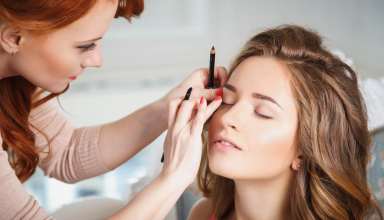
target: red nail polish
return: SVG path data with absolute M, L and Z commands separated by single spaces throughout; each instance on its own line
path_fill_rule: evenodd
M 205 97 L 201 96 L 200 101 L 200 105 L 202 105 L 204 100 L 204 98 Z
M 220 88 L 216 90 L 216 96 L 218 96 L 222 97 L 223 95 L 223 90 L 224 89 Z

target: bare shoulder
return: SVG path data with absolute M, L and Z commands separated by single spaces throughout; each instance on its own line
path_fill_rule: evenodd
M 210 199 L 206 198 L 203 198 L 201 199 L 195 203 L 190 212 L 188 218 L 188 220 L 208 220 L 212 214 L 213 210 L 213 207 L 212 202 Z

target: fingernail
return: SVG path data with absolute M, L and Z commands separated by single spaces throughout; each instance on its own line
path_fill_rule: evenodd
M 216 96 L 215 99 L 215 101 L 218 101 L 222 99 L 222 97 L 220 96 Z
M 216 96 L 218 96 L 222 97 L 223 95 L 223 89 L 222 88 L 218 88 L 216 91 Z
M 200 105 L 202 105 L 204 100 L 204 98 L 205 97 L 201 96 L 200 101 Z

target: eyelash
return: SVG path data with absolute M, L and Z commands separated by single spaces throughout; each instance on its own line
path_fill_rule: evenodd
M 264 119 L 272 119 L 272 117 L 264 115 L 259 113 L 255 110 L 254 113 L 258 116 Z M 222 105 L 227 105 L 228 106 L 233 104 L 224 103 L 226 102 L 222 101 Z
M 96 46 L 96 44 L 94 43 L 91 44 L 79 46 L 76 48 L 78 48 L 83 52 L 89 51 L 94 49 Z
M 258 114 L 258 116 L 263 118 L 266 119 L 272 119 L 272 117 L 260 114 L 256 111 L 254 111 L 257 116 Z

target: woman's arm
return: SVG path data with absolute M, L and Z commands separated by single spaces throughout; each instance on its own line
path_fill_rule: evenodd
M 51 100 L 32 110 L 30 117 L 31 127 L 35 134 L 36 140 L 36 144 L 42 152 L 40 155 L 41 161 L 39 165 L 44 171 L 46 175 L 50 176 L 65 182 L 71 183 L 102 174 L 110 170 L 115 168 L 130 158 L 160 135 L 167 127 L 167 105 L 164 99 L 163 99 L 146 106 L 123 118 L 117 121 L 103 125 L 75 128 L 62 112 L 56 100 Z
M 110 218 L 109 220 L 139 219 L 144 220 L 164 219 L 167 214 L 172 208 L 185 189 L 188 185 L 187 181 L 181 182 L 174 181 L 179 178 L 172 176 L 166 176 L 160 175 L 140 192 L 134 196 L 124 208 Z
M 8 156 L 1 146 L 2 141 L 0 136 L 0 219 L 19 219 L 42 220 L 51 220 L 52 218 L 48 216 L 46 212 L 41 208 L 36 200 L 30 195 L 26 191 L 21 183 L 16 176 L 14 171 L 10 165 L 8 161 Z
M 201 69 L 194 72 L 185 80 L 163 98 L 138 110 L 131 114 L 117 121 L 102 125 L 87 127 L 75 128 L 69 120 L 62 113 L 56 100 L 52 100 L 38 107 L 31 112 L 30 119 L 36 138 L 36 145 L 44 152 L 50 153 L 41 153 L 41 162 L 39 165 L 44 171 L 46 175 L 53 177 L 62 181 L 71 183 L 102 174 L 110 170 L 115 168 L 129 159 L 160 135 L 167 128 L 168 108 L 170 100 L 183 96 L 188 87 L 193 86 L 192 98 L 203 96 L 210 100 L 212 100 L 220 89 L 204 89 L 208 73 L 207 69 Z M 218 68 L 216 74 L 223 84 L 226 79 L 226 71 L 222 68 Z M 47 137 L 50 143 L 47 142 Z
M 165 99 L 161 99 L 148 105 L 119 120 L 114 122 L 109 123 L 102 126 L 99 142 L 99 147 L 102 159 L 108 168 L 112 170 L 128 160 L 130 158 L 158 137 L 167 127 L 167 104 Z

